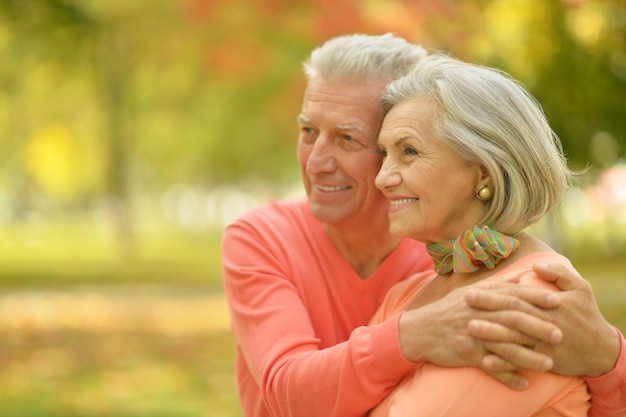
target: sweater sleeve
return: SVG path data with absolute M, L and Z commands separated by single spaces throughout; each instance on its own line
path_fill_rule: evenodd
M 593 378 L 585 378 L 591 394 L 591 407 L 589 411 L 589 417 L 621 417 L 626 416 L 626 340 L 621 332 L 617 330 L 620 335 L 621 340 L 620 353 L 618 360 L 613 370 L 602 376 Z
M 369 327 L 360 327 L 354 330 L 348 341 L 326 349 L 314 350 L 286 358 L 284 366 L 276 366 L 272 376 L 263 382 L 265 386 L 264 392 L 274 413 L 281 416 L 364 416 L 366 412 L 380 402 L 388 395 L 404 374 L 416 366 L 405 360 L 397 360 L 401 355 L 397 341 L 398 315 L 380 325 Z
M 277 250 L 268 239 L 263 239 L 251 224 L 237 223 L 226 230 L 222 244 L 223 280 L 231 314 L 232 324 L 238 347 L 267 407 L 274 416 L 288 417 L 327 416 L 361 416 L 385 397 L 405 374 L 416 365 L 404 359 L 399 346 L 398 325 L 399 315 L 379 325 L 355 329 L 346 341 L 323 349 L 311 323 L 308 310 L 299 294 L 297 284 L 289 278 L 289 271 Z M 245 409 L 244 402 L 257 400 L 240 394 L 240 400 Z M 320 304 L 321 309 L 328 307 Z

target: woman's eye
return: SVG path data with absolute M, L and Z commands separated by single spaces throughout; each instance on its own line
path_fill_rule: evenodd
M 384 157 L 388 156 L 387 155 L 387 150 L 385 148 L 379 147 L 378 152 L 378 153 Z
M 419 151 L 413 147 L 411 146 L 405 146 L 403 149 L 403 154 L 407 156 L 412 156 L 419 155 Z

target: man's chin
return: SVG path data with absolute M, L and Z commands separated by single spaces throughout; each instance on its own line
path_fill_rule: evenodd
M 317 202 L 309 200 L 309 205 L 311 212 L 315 218 L 322 222 L 328 223 L 332 223 L 336 222 L 340 220 L 342 216 L 341 209 L 335 206 L 327 204 L 321 204 Z

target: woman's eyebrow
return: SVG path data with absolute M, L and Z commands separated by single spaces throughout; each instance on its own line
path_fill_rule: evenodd
M 398 146 L 407 141 L 411 139 L 415 139 L 415 136 L 411 135 L 406 135 L 399 138 L 395 141 L 393 145 L 396 146 Z

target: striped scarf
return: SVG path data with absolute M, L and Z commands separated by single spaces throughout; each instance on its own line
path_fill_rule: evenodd
M 491 270 L 503 259 L 507 258 L 519 248 L 519 241 L 514 238 L 492 230 L 485 225 L 481 229 L 477 226 L 462 233 L 458 239 L 445 242 L 434 243 L 427 246 L 427 251 L 434 261 L 435 271 L 442 276 L 454 271 L 455 272 L 470 273 L 478 270 L 483 266 Z

